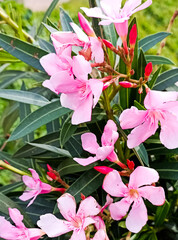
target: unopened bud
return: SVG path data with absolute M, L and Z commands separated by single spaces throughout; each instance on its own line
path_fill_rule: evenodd
M 145 83 L 144 86 L 147 94 L 150 90 L 150 89 Z
M 133 83 L 126 81 L 121 81 L 123 82 L 119 82 L 119 85 L 125 88 L 132 88 L 133 87 Z
M 136 24 L 134 24 L 130 32 L 129 37 L 130 44 L 130 48 L 134 48 L 136 42 L 137 36 L 137 28 Z
M 54 174 L 56 173 L 51 172 L 47 172 L 47 174 L 51 179 L 56 180 L 57 180 L 58 177 Z
M 47 163 L 47 167 L 49 171 L 53 171 L 52 167 L 48 164 Z
M 130 71 L 130 75 L 134 75 L 135 73 L 134 69 L 131 69 Z
M 139 94 L 142 94 L 143 92 L 143 87 L 141 86 L 138 91 Z
M 106 47 L 110 48 L 111 50 L 115 48 L 111 42 L 105 39 L 102 39 L 102 40 Z
M 94 169 L 99 172 L 103 174 L 108 174 L 108 173 L 113 171 L 114 169 L 109 167 L 103 166 L 95 166 Z
M 127 158 L 127 163 L 128 167 L 130 170 L 134 170 L 135 165 L 133 161 L 131 161 L 128 159 Z
M 86 198 L 84 194 L 81 193 L 81 199 L 84 200 L 86 199 L 84 198 Z
M 94 30 L 93 30 L 88 21 L 79 11 L 78 16 L 80 25 L 87 35 L 91 37 L 96 37 Z
M 146 66 L 145 69 L 145 78 L 148 78 L 150 75 L 152 71 L 152 67 L 153 69 L 152 64 L 150 61 Z

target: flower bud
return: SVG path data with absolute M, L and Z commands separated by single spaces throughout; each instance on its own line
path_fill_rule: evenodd
M 134 48 L 136 42 L 137 36 L 137 28 L 136 24 L 134 24 L 131 30 L 129 35 L 130 47 L 133 48 Z
M 56 173 L 51 172 L 47 172 L 47 174 L 51 179 L 56 180 L 58 177 L 54 174 Z
M 91 37 L 96 37 L 94 30 L 93 30 L 88 21 L 79 11 L 78 16 L 80 25 L 87 35 Z
M 134 87 L 134 83 L 133 83 L 126 81 L 121 81 L 123 82 L 119 82 L 119 85 L 125 88 L 130 88 Z
M 143 87 L 141 86 L 138 91 L 139 94 L 142 94 L 143 92 Z
M 103 166 L 95 166 L 94 169 L 99 172 L 103 174 L 108 174 L 108 173 L 113 171 L 114 169 L 109 167 Z
M 148 78 L 150 75 L 152 71 L 152 63 L 150 62 L 146 65 L 145 70 L 145 78 Z
M 127 158 L 127 163 L 128 167 L 130 170 L 134 170 L 135 165 L 133 161 L 131 161 L 128 159 Z
M 105 39 L 102 39 L 103 42 L 106 46 L 107 47 L 112 50 L 114 48 L 115 48 L 111 42 Z

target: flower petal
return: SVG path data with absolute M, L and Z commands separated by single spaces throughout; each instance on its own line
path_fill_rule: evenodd
M 105 230 L 101 229 L 99 229 L 94 236 L 92 240 L 109 240 L 108 236 L 107 235 Z
M 145 205 L 142 199 L 141 197 L 139 203 L 134 203 L 130 211 L 126 220 L 126 226 L 130 232 L 138 233 L 146 223 L 148 219 L 146 206 Z
M 54 215 L 50 214 L 47 214 L 40 216 L 40 220 L 37 223 L 37 224 L 48 236 L 49 237 L 56 237 L 71 231 L 71 228 L 69 227 L 70 223 L 66 221 L 58 219 Z
M 149 185 L 158 181 L 159 177 L 158 172 L 154 169 L 146 167 L 140 166 L 139 166 L 131 173 L 129 182 L 128 187 L 135 188 L 135 189 L 141 186 L 145 185 Z
M 61 196 L 61 197 L 57 199 L 58 209 L 59 207 L 60 212 L 66 220 L 71 221 L 75 218 L 76 214 L 76 203 L 75 199 L 71 194 L 67 193 L 66 193 Z
M 96 223 L 95 222 L 94 218 L 88 217 L 87 217 L 84 219 L 83 228 L 84 229 L 89 225 Z
M 41 182 L 40 184 L 41 190 L 41 192 L 39 193 L 44 194 L 51 192 L 52 188 L 52 186 L 46 183 Z
M 95 62 L 98 63 L 103 63 L 104 61 L 104 52 L 102 47 L 102 43 L 97 39 L 99 38 L 94 37 L 90 37 L 91 48 L 92 54 L 92 60 L 95 59 Z
M 23 216 L 18 209 L 14 208 L 9 208 L 9 215 L 10 217 L 17 227 L 21 228 L 25 228 L 25 226 L 22 221 L 23 221 Z
M 86 166 L 95 162 L 99 160 L 98 159 L 97 157 L 89 157 L 87 158 L 73 158 L 76 162 L 83 166 Z
M 97 139 L 95 135 L 96 134 L 90 133 L 85 133 L 81 135 L 82 146 L 84 150 L 90 152 L 88 153 L 96 154 L 97 149 L 99 148 L 99 144 L 97 143 Z
M 99 158 L 102 162 L 104 160 L 113 152 L 114 148 L 113 146 L 105 146 L 104 147 L 100 147 L 97 149 L 96 156 L 98 160 Z
M 53 92 L 57 94 L 59 93 L 55 90 L 55 89 L 51 81 L 49 80 L 45 80 L 42 84 L 42 86 L 49 89 Z
M 51 76 L 52 75 L 62 70 L 60 67 L 61 62 L 60 61 L 58 56 L 54 53 L 50 53 L 46 55 L 41 58 L 40 57 L 40 62 L 43 67 L 48 74 L 49 75 Z
M 33 169 L 29 168 L 30 171 L 34 180 L 39 180 L 39 176 L 37 172 Z
M 132 11 L 132 14 L 139 11 L 144 9 L 148 7 L 152 4 L 152 0 L 147 0 L 147 1 L 143 3 L 143 4 L 136 8 Z
M 109 18 L 103 14 L 102 10 L 98 7 L 90 8 L 90 9 L 85 7 L 81 7 L 81 8 L 85 13 L 88 17 L 101 18 L 107 18 L 105 19 Z
M 104 179 L 102 188 L 108 193 L 112 196 L 117 197 L 123 197 L 125 192 L 126 190 L 127 192 L 127 188 L 122 181 L 122 180 L 119 174 L 116 170 L 113 170 L 113 171 L 107 174 Z
M 12 224 L 3 217 L 0 216 L 0 237 L 4 239 L 8 239 L 10 240 L 15 239 L 18 237 L 18 233 L 19 235 L 21 234 L 21 230 L 12 225 Z
M 46 234 L 40 229 L 36 228 L 32 228 L 28 229 L 28 231 L 30 240 L 38 240 L 40 238 L 42 238 L 40 237 Z
M 80 29 L 82 28 L 77 27 L 79 26 L 74 23 L 72 21 L 70 24 L 73 29 L 77 35 L 79 39 L 80 40 L 84 42 L 88 42 L 89 40 L 88 36 Z
M 133 106 L 129 109 L 127 109 L 122 112 L 119 118 L 120 124 L 122 129 L 128 129 L 133 128 L 143 123 L 147 114 L 147 111 L 141 110 L 139 110 L 135 107 Z
M 109 210 L 111 214 L 111 217 L 115 220 L 119 220 L 123 218 L 127 213 L 131 204 L 124 198 L 119 201 L 111 204 L 110 203 Z
M 61 104 L 62 106 L 73 110 L 77 109 L 77 108 L 80 104 L 80 100 L 81 102 L 78 92 L 73 92 L 75 93 L 70 93 L 66 94 L 62 93 L 60 98 Z
M 86 240 L 86 237 L 85 232 L 83 229 L 79 231 L 74 231 L 70 239 L 68 240 L 80 240 L 78 239 L 82 240 Z
M 73 59 L 73 69 L 72 67 L 74 75 L 80 80 L 88 80 L 88 74 L 91 73 L 92 69 L 90 63 L 86 60 L 85 59 L 82 55 L 77 55 L 79 56 L 74 56 Z
M 22 178 L 23 181 L 25 185 L 31 189 L 35 188 L 36 184 L 35 180 L 31 177 L 29 176 L 24 175 Z
M 92 93 L 94 97 L 93 104 L 93 108 L 94 108 L 99 100 L 100 96 L 101 96 L 103 87 L 103 83 L 97 79 L 89 79 L 89 83 Z
M 81 215 L 82 216 L 88 217 L 89 216 L 94 216 L 98 214 L 100 212 L 101 208 L 100 206 L 95 199 L 91 196 L 88 197 L 81 202 L 79 208 L 77 212 L 77 216 Z
M 163 188 L 161 187 L 147 186 L 146 186 L 139 188 L 138 191 L 141 195 L 143 197 L 147 199 L 154 205 L 159 206 L 164 204 L 165 200 L 165 193 Z
M 117 140 L 119 136 L 118 132 L 117 131 L 117 127 L 115 123 L 113 122 L 115 121 L 109 120 L 108 120 L 106 125 L 105 125 L 103 133 L 101 138 L 102 146 L 114 146 L 114 145 Z
M 119 0 L 111 0 L 113 1 L 107 0 L 101 0 L 100 3 L 102 9 L 104 13 L 108 16 L 112 18 L 117 18 L 120 12 L 121 6 L 121 2 L 123 1 Z

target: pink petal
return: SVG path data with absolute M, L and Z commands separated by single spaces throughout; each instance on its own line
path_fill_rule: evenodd
M 116 162 L 118 159 L 118 157 L 116 153 L 114 152 L 116 151 L 112 151 L 107 157 L 108 160 L 112 162 Z
M 103 83 L 100 81 L 96 79 L 89 79 L 89 83 L 92 93 L 94 97 L 93 104 L 93 108 L 94 108 L 99 100 L 100 96 L 101 96 L 103 87 Z
M 90 121 L 91 121 L 92 107 L 93 101 L 93 97 L 91 93 L 86 97 L 88 98 L 83 99 L 78 107 L 79 108 L 76 108 L 72 116 L 72 124 L 75 125 L 82 123 L 84 123 Z
M 66 220 L 71 221 L 75 218 L 76 214 L 76 203 L 75 199 L 71 194 L 67 193 L 63 194 L 60 198 L 59 197 L 57 201 L 59 210 L 60 210 L 60 212 Z
M 79 26 L 74 23 L 72 21 L 70 24 L 73 29 L 77 35 L 77 36 L 79 40 L 84 42 L 88 42 L 89 40 L 88 36 L 78 27 Z
M 146 198 L 147 199 L 154 205 L 159 206 L 164 204 L 165 200 L 165 193 L 163 188 L 161 187 L 147 186 L 145 186 L 138 189 L 138 190 L 142 197 Z
M 98 63 L 103 63 L 104 61 L 104 52 L 102 47 L 102 43 L 97 39 L 99 38 L 94 37 L 90 37 L 91 48 L 92 54 L 92 59 L 95 59 L 95 62 Z
M 122 181 L 122 180 L 119 174 L 116 170 L 113 170 L 113 171 L 106 175 L 104 179 L 102 188 L 108 193 L 112 196 L 117 197 L 123 197 L 125 192 L 126 190 L 127 192 L 127 188 Z
M 23 216 L 18 209 L 14 208 L 9 208 L 9 215 L 10 217 L 17 227 L 21 228 L 25 228 L 25 226 L 22 221 L 23 221 Z
M 80 240 L 78 239 L 82 240 L 86 240 L 86 237 L 85 232 L 83 229 L 79 231 L 74 231 L 70 239 L 68 240 Z
M 45 80 L 42 84 L 42 86 L 47 88 L 51 90 L 53 92 L 57 94 L 59 93 L 55 90 L 55 89 L 51 81 L 49 80 Z
M 30 171 L 34 180 L 39 180 L 39 176 L 37 172 L 33 169 L 29 168 Z
M 177 117 L 178 119 L 178 101 L 173 101 L 171 102 L 167 102 L 163 104 L 160 108 L 161 109 L 164 111 L 167 111 L 171 113 Z
M 101 0 L 100 4 L 103 11 L 106 15 L 112 18 L 117 18 L 119 14 L 121 7 L 121 2 L 123 1 L 119 0 L 111 0 L 113 1 L 107 0 Z
M 152 0 L 147 0 L 147 1 L 132 11 L 132 14 L 139 11 L 144 9 L 148 7 L 152 4 Z
M 75 161 L 81 165 L 84 166 L 86 166 L 95 162 L 99 160 L 98 159 L 97 157 L 89 157 L 87 158 L 73 158 L 74 160 Z
M 95 237 L 91 240 L 109 240 L 109 238 L 108 238 L 105 230 L 101 229 L 99 230 L 98 230 L 94 236 Z
M 146 167 L 140 166 L 139 166 L 131 173 L 129 182 L 128 186 L 135 189 L 141 186 L 145 185 L 149 185 L 158 181 L 159 177 L 158 172 L 154 169 Z
M 108 26 L 109 25 L 115 21 L 110 18 L 109 19 L 100 21 L 99 24 L 100 25 Z
M 166 148 L 171 149 L 178 148 L 178 115 L 177 117 L 172 114 L 168 112 L 166 112 L 165 117 L 160 120 L 161 124 L 160 140 L 161 142 Z
M 139 203 L 134 203 L 131 210 L 130 211 L 126 220 L 126 226 L 129 231 L 136 233 L 138 233 L 146 223 L 148 219 L 146 206 L 145 205 L 142 199 L 141 197 Z
M 31 189 L 35 188 L 36 184 L 35 180 L 31 177 L 29 176 L 24 175 L 22 178 L 23 181 L 25 185 Z
M 143 123 L 147 114 L 147 111 L 142 110 L 138 110 L 136 107 L 132 107 L 129 109 L 127 109 L 122 112 L 119 118 L 120 124 L 122 129 L 128 129 L 133 128 Z
M 83 227 L 84 230 L 87 226 L 95 223 L 95 220 L 94 219 L 90 217 L 86 217 L 84 220 Z
M 102 229 L 104 229 L 105 231 L 106 227 L 105 224 L 103 220 L 100 216 L 94 216 L 93 218 L 95 222 L 94 224 L 97 230 Z
M 115 121 L 109 120 L 108 119 L 106 126 L 104 127 L 104 131 L 101 138 L 102 146 L 114 146 L 114 145 L 117 140 L 119 136 L 118 132 L 117 131 L 117 127 L 115 123 L 113 122 Z
M 62 106 L 73 110 L 77 109 L 77 108 L 80 104 L 81 100 L 80 99 L 79 93 L 77 92 L 72 93 L 66 94 L 62 93 L 60 98 L 61 104 Z
M 79 210 L 78 208 L 77 216 L 83 216 L 87 217 L 90 216 L 94 216 L 98 214 L 100 212 L 101 208 L 99 204 L 97 202 L 93 197 L 90 196 L 88 197 L 80 203 Z
M 128 134 L 128 138 L 127 145 L 129 149 L 133 148 L 141 144 L 142 143 L 151 136 L 154 135 L 158 127 L 158 120 L 154 118 L 150 117 L 144 122 L 144 123 L 140 125 L 133 129 L 129 135 Z M 145 130 L 146 128 L 146 132 Z
M 95 135 L 96 134 L 90 133 L 84 133 L 84 135 L 83 133 L 81 137 L 82 145 L 82 146 L 84 150 L 90 152 L 88 153 L 96 154 L 97 149 L 99 148 L 99 144 L 97 143 L 97 139 Z
M 39 240 L 37 239 L 41 238 L 41 235 L 42 237 L 45 233 L 40 229 L 36 228 L 30 228 L 29 230 L 28 228 L 29 236 L 30 240 Z
M 58 56 L 54 53 L 49 53 L 51 54 L 48 54 L 44 56 L 40 59 L 40 62 L 43 67 L 48 74 L 49 75 L 51 76 L 52 75 L 56 73 L 57 72 L 61 71 L 60 65 L 61 63 Z
M 128 33 L 128 20 L 125 20 L 125 21 L 117 23 L 114 24 L 117 32 L 120 37 L 121 37 L 122 41 L 124 40 L 124 37 L 125 39 Z
M 39 193 L 37 190 L 31 190 L 33 191 L 28 191 L 23 193 L 19 198 L 20 200 L 25 201 L 26 201 L 32 198 L 32 199 L 27 206 L 28 207 L 34 202 Z
M 113 199 L 111 198 L 109 194 L 107 194 L 106 198 L 106 202 L 104 206 L 102 207 L 101 212 L 105 211 L 103 210 L 106 209 L 112 202 L 113 204 Z
M 113 152 L 114 148 L 113 146 L 103 146 L 105 147 L 100 147 L 98 148 L 96 153 L 96 157 L 102 161 L 104 160 Z
M 88 17 L 101 18 L 109 18 L 103 14 L 102 10 L 98 7 L 90 8 L 90 9 L 83 7 L 80 8 L 85 12 L 85 13 Z
M 49 237 L 57 237 L 61 235 L 71 231 L 71 228 L 69 227 L 70 223 L 66 221 L 58 219 L 54 215 L 50 214 L 46 214 L 41 216 L 40 215 L 40 219 L 37 223 L 37 224 L 48 236 Z
M 136 0 L 132 1 L 132 0 L 131 1 L 129 0 L 127 2 L 126 0 L 125 6 L 124 4 L 123 10 L 127 15 L 131 15 L 131 11 L 141 4 L 142 1 L 140 0 Z
M 12 224 L 3 217 L 0 216 L 0 237 L 4 239 L 8 239 L 10 240 L 15 239 L 18 237 L 18 233 L 19 235 L 21 234 L 21 230 L 12 225 Z
M 73 69 L 72 67 L 74 75 L 80 80 L 88 80 L 88 74 L 91 73 L 92 69 L 90 63 L 86 60 L 85 59 L 83 56 L 79 55 L 78 56 L 74 56 L 73 59 Z
M 178 93 L 176 92 L 163 92 L 154 90 L 150 90 L 147 94 L 144 101 L 144 104 L 147 109 L 151 109 L 155 108 L 157 109 L 162 106 L 163 103 L 172 101 L 176 101 L 178 97 Z
M 109 206 L 109 210 L 111 214 L 111 217 L 115 220 L 119 220 L 123 218 L 127 213 L 131 204 L 124 198 L 119 201 L 114 203 L 113 203 Z
M 41 190 L 41 192 L 39 193 L 44 194 L 51 192 L 52 188 L 52 186 L 46 183 L 41 182 L 40 184 Z

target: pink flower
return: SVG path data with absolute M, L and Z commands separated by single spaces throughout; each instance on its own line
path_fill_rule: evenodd
M 93 197 L 88 197 L 80 203 L 79 209 L 78 210 L 76 214 L 76 204 L 75 200 L 73 196 L 67 193 L 66 193 L 60 197 L 57 201 L 58 203 L 58 207 L 62 215 L 66 220 L 59 219 L 54 216 L 55 215 L 50 214 L 46 214 L 41 216 L 39 221 L 37 223 L 38 227 L 39 225 L 49 237 L 56 237 L 71 231 L 73 231 L 72 237 L 69 239 L 74 240 L 86 240 L 85 232 L 85 228 L 89 225 L 95 223 L 95 220 L 92 218 L 95 216 L 100 212 L 100 207 L 99 205 Z
M 84 133 L 81 137 L 82 142 L 82 146 L 84 150 L 90 152 L 91 154 L 95 154 L 95 156 L 84 159 L 80 158 L 74 158 L 75 161 L 84 166 L 88 165 L 99 160 L 103 161 L 104 160 L 107 158 L 110 161 L 114 162 L 118 160 L 117 156 L 114 150 L 114 145 L 117 140 L 119 135 L 117 131 L 117 127 L 115 123 L 111 120 L 108 120 L 108 121 L 104 129 L 104 131 L 101 138 L 102 147 L 101 148 L 97 142 L 96 136 L 92 133 Z
M 122 38 L 123 44 L 126 43 L 126 38 L 128 31 L 128 20 L 132 14 L 146 8 L 152 4 L 152 0 L 148 0 L 144 3 L 141 6 L 141 0 L 127 0 L 123 8 L 121 8 L 121 6 L 122 0 L 102 0 L 100 1 L 101 9 L 100 7 L 90 8 L 92 9 L 85 8 L 81 8 L 86 14 L 87 16 L 92 17 L 104 19 L 105 20 L 100 21 L 99 25 L 108 25 L 112 23 L 114 23 L 117 31 L 120 37 Z
M 39 194 L 43 194 L 51 192 L 53 190 L 51 185 L 44 183 L 40 180 L 39 176 L 35 170 L 33 169 L 28 169 L 31 171 L 32 175 L 32 177 L 27 176 L 23 176 L 22 178 L 24 183 L 27 187 L 31 189 L 24 192 L 19 198 L 20 200 L 25 201 L 26 201 L 32 198 L 33 199 L 29 202 L 28 206 L 30 206 L 34 201 Z
M 11 240 L 36 240 L 38 239 L 45 234 L 41 229 L 36 228 L 32 228 L 30 229 L 26 228 L 22 221 L 23 220 L 23 216 L 18 209 L 14 208 L 9 208 L 9 213 L 10 217 L 15 224 L 16 226 L 13 225 L 3 217 L 0 216 L 0 237 L 4 239 Z
M 97 230 L 97 231 L 92 239 L 91 237 L 91 240 L 109 240 L 109 239 L 106 232 L 106 228 L 105 224 L 103 220 L 100 216 L 96 216 L 92 218 L 96 221 L 95 222 L 94 224 Z
M 164 204 L 165 200 L 165 195 L 163 187 L 157 187 L 151 186 L 151 184 L 158 181 L 159 176 L 156 170 L 147 167 L 139 166 L 134 170 L 130 176 L 130 180 L 128 186 L 128 187 L 123 183 L 119 173 L 115 170 L 107 175 L 106 176 L 103 183 L 103 188 L 106 192 L 115 197 L 124 197 L 120 201 L 110 204 L 109 208 L 111 216 L 114 220 L 119 220 L 123 218 L 127 213 L 132 203 L 133 204 L 129 213 L 126 219 L 126 226 L 128 230 L 135 233 L 139 232 L 146 223 L 148 219 L 146 206 L 143 201 L 143 197 L 150 201 L 154 205 L 159 206 Z
M 178 147 L 178 101 L 176 101 L 178 97 L 178 92 L 163 92 L 152 90 L 150 90 L 147 94 L 145 98 L 144 103 L 146 110 L 139 110 L 135 107 L 132 107 L 123 111 L 119 118 L 121 127 L 124 129 L 134 128 L 128 136 L 127 144 L 129 148 L 133 148 L 137 146 L 143 142 L 152 135 L 154 135 L 158 127 L 159 120 L 161 124 L 160 141 L 165 147 L 169 149 L 173 149 Z
M 74 110 L 72 117 L 72 124 L 77 124 L 89 121 L 91 120 L 92 108 L 94 108 L 98 101 L 103 89 L 103 84 L 100 80 L 96 79 L 88 79 L 88 74 L 91 73 L 92 69 L 89 62 L 85 60 L 83 56 L 73 56 L 73 63 L 72 70 L 76 78 L 72 75 L 70 75 L 67 71 L 59 72 L 53 75 L 50 79 L 45 81 L 43 85 L 47 87 L 57 93 L 62 93 L 60 98 L 62 106 Z

